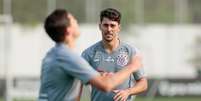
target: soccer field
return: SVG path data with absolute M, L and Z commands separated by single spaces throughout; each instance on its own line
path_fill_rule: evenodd
M 201 101 L 201 97 L 157 97 L 152 100 L 145 99 L 147 98 L 145 97 L 146 98 L 138 97 L 137 97 L 135 101 Z M 28 100 L 23 99 L 19 99 L 17 100 L 13 100 L 16 101 L 36 101 L 34 100 L 30 100 L 26 99 Z M 1 98 L 0 99 L 0 100 L 1 101 L 6 101 Z M 90 101 L 88 100 L 80 100 L 83 101 Z
M 153 101 L 201 101 L 201 97 L 157 97 L 152 100 Z M 152 101 L 147 99 L 145 99 L 147 98 L 137 97 L 135 101 Z

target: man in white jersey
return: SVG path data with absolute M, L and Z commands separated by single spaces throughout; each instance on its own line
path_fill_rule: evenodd
M 44 24 L 45 30 L 50 38 L 55 42 L 55 46 L 51 49 L 49 51 L 44 58 L 42 63 L 41 78 L 41 82 L 39 96 L 38 100 L 41 101 L 77 101 L 78 99 L 77 98 L 79 90 L 79 80 L 81 80 L 83 84 L 84 83 L 89 83 L 98 89 L 99 89 L 105 92 L 108 92 L 120 84 L 129 77 L 130 74 L 138 70 L 141 66 L 140 58 L 138 57 L 132 61 L 131 61 L 129 65 L 125 66 L 125 69 L 122 70 L 118 72 L 113 75 L 106 75 L 102 76 L 95 70 L 81 57 L 73 52 L 73 48 L 75 47 L 75 41 L 78 36 L 79 36 L 78 25 L 76 19 L 69 13 L 66 10 L 62 9 L 57 9 L 49 15 L 46 19 Z
M 119 40 L 118 34 L 120 31 L 120 24 L 121 16 L 120 12 L 115 9 L 111 8 L 107 9 L 103 10 L 100 15 L 100 22 L 99 27 L 102 33 L 102 40 L 93 45 L 87 49 L 82 53 L 82 55 L 95 70 L 102 72 L 108 72 L 115 73 L 123 69 L 128 63 L 134 59 L 134 57 L 138 55 L 139 53 L 135 47 L 131 47 L 131 46 Z M 147 80 L 144 74 L 144 72 L 143 68 L 140 68 L 139 70 L 135 72 L 126 79 L 122 84 L 115 88 L 115 89 L 117 89 L 112 92 L 104 92 L 98 89 L 92 85 L 91 100 L 92 101 L 133 101 L 134 97 L 138 94 L 146 90 L 147 88 Z

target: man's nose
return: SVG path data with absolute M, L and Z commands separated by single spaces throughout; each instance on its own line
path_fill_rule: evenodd
M 107 29 L 109 31 L 113 30 L 112 29 L 111 26 L 108 26 Z

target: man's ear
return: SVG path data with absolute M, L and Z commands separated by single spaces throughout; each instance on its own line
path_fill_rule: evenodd
M 99 29 L 101 29 L 101 23 L 99 23 Z
M 119 28 L 119 33 L 121 29 L 121 27 L 120 23 L 118 26 Z
M 67 29 L 66 27 L 64 31 L 65 35 L 68 35 L 71 31 L 70 27 L 67 27 Z

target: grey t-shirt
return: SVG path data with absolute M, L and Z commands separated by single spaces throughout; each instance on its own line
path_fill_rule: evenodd
M 81 84 L 80 80 L 84 83 L 86 83 L 95 76 L 99 75 L 99 73 L 92 68 L 83 58 L 76 54 L 71 51 L 67 46 L 62 43 L 58 43 L 60 44 L 57 44 L 48 52 L 43 60 L 42 64 L 41 77 L 41 83 L 39 97 L 39 101 L 75 101 L 75 97 L 78 95 L 79 89 L 79 85 Z
M 110 54 L 106 52 L 103 46 L 102 41 L 100 41 L 85 50 L 82 54 L 82 55 L 88 62 L 92 67 L 98 71 L 114 72 L 118 72 L 120 70 L 129 63 L 132 58 L 136 53 L 137 52 L 136 48 L 133 48 L 127 44 L 122 42 L 120 42 L 120 44 L 116 50 L 111 53 Z M 94 87 L 92 87 L 91 97 L 91 101 L 113 101 L 113 98 L 115 94 L 112 92 L 106 93 L 101 91 Z M 116 88 L 117 89 L 125 89 L 134 86 L 136 81 L 137 80 L 141 79 L 144 75 L 144 72 L 142 67 L 141 69 L 134 73 L 123 83 Z M 134 97 L 135 96 L 130 96 L 127 101 L 132 101 Z

